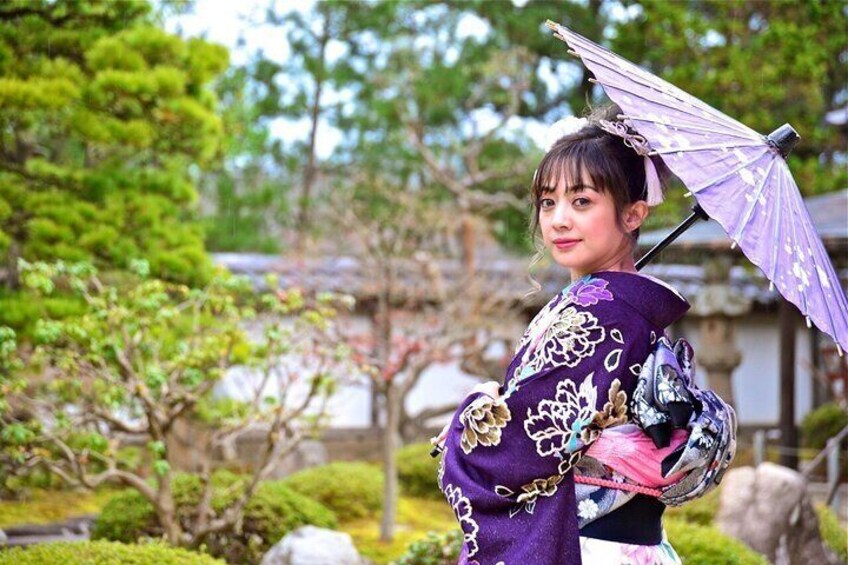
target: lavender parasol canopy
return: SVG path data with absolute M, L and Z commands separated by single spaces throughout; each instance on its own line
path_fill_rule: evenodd
M 805 316 L 808 327 L 811 321 L 836 341 L 839 353 L 848 348 L 848 301 L 785 160 L 786 156 L 798 138 L 791 126 L 785 125 L 768 136 L 764 136 L 660 78 L 565 27 L 549 20 L 547 24 L 593 74 L 608 96 L 622 109 L 625 121 L 649 142 L 653 151 L 687 187 L 701 209 L 718 222 L 751 262 L 757 266 L 785 298 L 797 306 Z

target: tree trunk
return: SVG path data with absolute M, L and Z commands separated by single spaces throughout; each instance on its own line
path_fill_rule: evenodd
M 6 270 L 5 285 L 8 290 L 17 290 L 20 286 L 20 274 L 18 270 L 18 260 L 21 256 L 21 243 L 13 236 L 7 253 L 6 264 Z
M 461 217 L 461 242 L 462 258 L 465 274 L 468 278 L 473 276 L 475 272 L 475 264 L 476 260 L 475 253 L 475 238 L 473 220 L 469 211 L 463 210 Z
M 316 153 L 317 131 L 321 108 L 320 101 L 324 84 L 323 72 L 325 60 L 326 47 L 329 39 L 327 32 L 328 22 L 325 15 L 323 32 L 320 41 L 320 47 L 318 60 L 321 68 L 319 72 L 315 73 L 315 84 L 311 112 L 311 128 L 309 142 L 309 150 L 305 167 L 302 191 L 300 199 L 296 224 L 296 241 L 295 246 L 298 253 L 303 251 L 306 234 L 310 227 L 309 209 L 312 187 L 314 183 L 316 170 Z
M 176 515 L 175 504 L 171 487 L 172 483 L 172 474 L 169 470 L 165 475 L 159 478 L 159 490 L 156 505 L 156 513 L 168 543 L 174 546 L 181 546 L 183 541 L 182 538 L 182 530 Z
M 399 408 L 401 400 L 397 385 L 389 384 L 386 390 L 386 421 L 382 438 L 383 444 L 383 465 L 385 477 L 383 512 L 381 523 L 380 540 L 384 542 L 392 541 L 394 534 L 398 493 L 398 476 L 395 455 L 399 442 L 398 434 L 399 422 Z
M 391 264 L 382 264 L 381 269 L 382 287 L 378 297 L 376 339 L 378 360 L 383 373 L 380 378 L 386 379 L 381 388 L 384 393 L 384 406 L 385 414 L 382 437 L 383 465 L 385 480 L 383 510 L 380 539 L 384 541 L 392 541 L 394 532 L 397 498 L 397 470 L 395 462 L 396 441 L 400 420 L 398 396 L 399 390 L 392 380 L 393 376 L 384 372 L 389 368 L 392 330 L 390 313 L 392 292 L 394 279 Z

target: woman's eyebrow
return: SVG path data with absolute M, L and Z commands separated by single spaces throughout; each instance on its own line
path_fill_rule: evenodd
M 575 193 L 584 191 L 584 189 L 589 189 L 597 192 L 597 190 L 594 186 L 581 183 L 569 186 L 565 190 L 565 194 Z M 540 193 L 544 194 L 548 194 L 556 191 L 556 186 L 545 185 L 545 186 L 540 187 Z
M 587 184 L 579 183 L 566 188 L 565 193 L 570 193 L 581 192 L 585 190 L 583 189 L 588 189 L 592 190 L 597 191 L 593 186 Z

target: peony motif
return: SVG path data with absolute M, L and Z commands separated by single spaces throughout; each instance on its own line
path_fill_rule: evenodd
M 460 416 L 460 422 L 464 428 L 460 442 L 461 448 L 465 454 L 470 454 L 477 445 L 486 446 L 496 446 L 500 443 L 502 430 L 512 418 L 508 407 L 503 399 L 496 399 L 483 395 L 476 399 L 466 407 Z
M 558 383 L 554 400 L 545 399 L 539 402 L 535 411 L 531 407 L 524 422 L 524 428 L 529 438 L 536 442 L 536 451 L 542 457 L 551 456 L 566 460 L 566 455 L 575 452 L 585 445 L 580 436 L 582 431 L 593 421 L 597 396 L 597 388 L 592 384 L 593 373 L 585 378 L 578 389 L 573 380 L 563 380 Z
M 474 556 L 479 550 L 476 539 L 479 527 L 476 521 L 472 518 L 473 510 L 472 506 L 468 498 L 463 496 L 461 488 L 448 484 L 444 491 L 448 501 L 451 506 L 463 532 L 464 543 L 468 549 L 468 557 Z
M 517 368 L 519 377 L 535 374 L 542 370 L 559 366 L 575 367 L 583 359 L 594 355 L 596 345 L 604 341 L 606 334 L 605 330 L 594 315 L 589 312 L 577 310 L 574 306 L 569 306 L 560 315 L 547 329 L 540 340 L 541 344 L 522 367 Z
M 603 279 L 598 278 L 584 277 L 569 287 L 568 292 L 568 296 L 573 303 L 583 307 L 595 305 L 601 300 L 608 301 L 613 301 L 613 294 L 607 289 L 609 282 Z

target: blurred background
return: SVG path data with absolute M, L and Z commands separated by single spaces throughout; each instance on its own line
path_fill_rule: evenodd
M 562 23 L 644 67 L 763 134 L 790 122 L 803 140 L 787 160 L 841 279 L 848 287 L 848 6 L 842 1 L 573 0 L 364 1 L 218 0 L 5 0 L 0 10 L 0 326 L 9 330 L 0 399 L 4 464 L 0 525 L 19 546 L 42 541 L 37 530 L 13 529 L 36 521 L 70 528 L 65 520 L 88 514 L 74 535 L 132 542 L 143 534 L 234 562 L 255 562 L 290 530 L 308 522 L 349 533 L 359 553 L 376 563 L 421 563 L 458 547 L 451 508 L 441 498 L 427 440 L 442 427 L 473 384 L 502 377 L 523 330 L 541 306 L 571 278 L 536 248 L 528 229 L 532 209 L 528 189 L 551 123 L 607 100 L 582 64 L 543 26 L 546 18 Z M 846 560 L 846 394 L 848 367 L 830 338 L 805 324 L 712 221 L 688 232 L 645 270 L 677 287 L 694 307 L 669 333 L 690 340 L 698 356 L 698 380 L 735 405 L 740 423 L 738 467 L 772 462 L 797 471 L 833 558 Z M 277 340 L 249 354 L 228 353 L 204 369 L 177 348 L 139 357 L 137 368 L 188 366 L 203 372 L 196 382 L 142 380 L 160 403 L 207 397 L 216 415 L 185 419 L 181 412 L 151 441 L 151 411 L 113 353 L 102 353 L 102 373 L 87 369 L 95 332 L 84 317 L 115 321 L 126 311 L 163 327 L 141 338 L 175 344 L 191 335 L 151 314 L 174 301 L 175 319 L 183 315 L 178 288 L 204 289 L 212 295 L 219 268 L 244 278 L 254 298 L 232 295 L 241 309 L 231 320 L 248 341 Z M 248 531 L 217 539 L 202 520 L 167 518 L 167 505 L 140 486 L 145 480 L 188 481 L 217 469 L 237 477 L 259 473 L 327 506 L 272 529 L 291 509 L 265 490 L 262 510 L 247 505 Z M 676 514 L 675 537 L 706 541 L 682 548 L 691 563 L 726 563 L 732 558 L 702 548 L 728 547 L 749 559 L 776 559 L 778 543 L 724 541 L 734 526 L 715 522 L 720 496 L 717 492 Z M 271 400 L 282 406 L 309 405 L 291 427 L 310 431 L 264 454 L 276 417 L 252 400 L 270 394 L 267 373 L 322 375 L 318 402 L 313 379 L 279 381 Z M 71 420 L 86 410 L 104 414 L 84 443 L 62 442 L 70 451 L 38 452 L 51 442 L 36 408 L 67 411 Z M 653 209 L 640 239 L 640 255 L 686 216 L 692 203 L 679 183 L 672 183 L 665 204 Z M 90 288 L 114 288 L 115 304 L 75 294 L 73 263 L 97 268 L 102 280 Z M 62 381 L 101 383 L 124 392 L 109 397 L 51 396 Z M 334 345 L 334 353 L 294 349 L 300 321 Z M 196 336 L 216 330 L 218 309 L 192 330 Z M 136 282 L 160 280 L 169 299 Z M 326 296 L 341 297 L 338 311 L 323 310 Z M 129 507 L 138 509 L 139 523 L 123 523 Z M 103 460 L 87 476 L 91 449 Z M 120 335 L 119 325 L 102 326 L 102 336 Z M 97 485 L 93 495 L 66 489 Z M 326 357 L 344 365 L 317 369 Z M 811 562 L 793 549 L 791 563 Z M 121 448 L 136 449 L 134 457 L 117 456 Z

